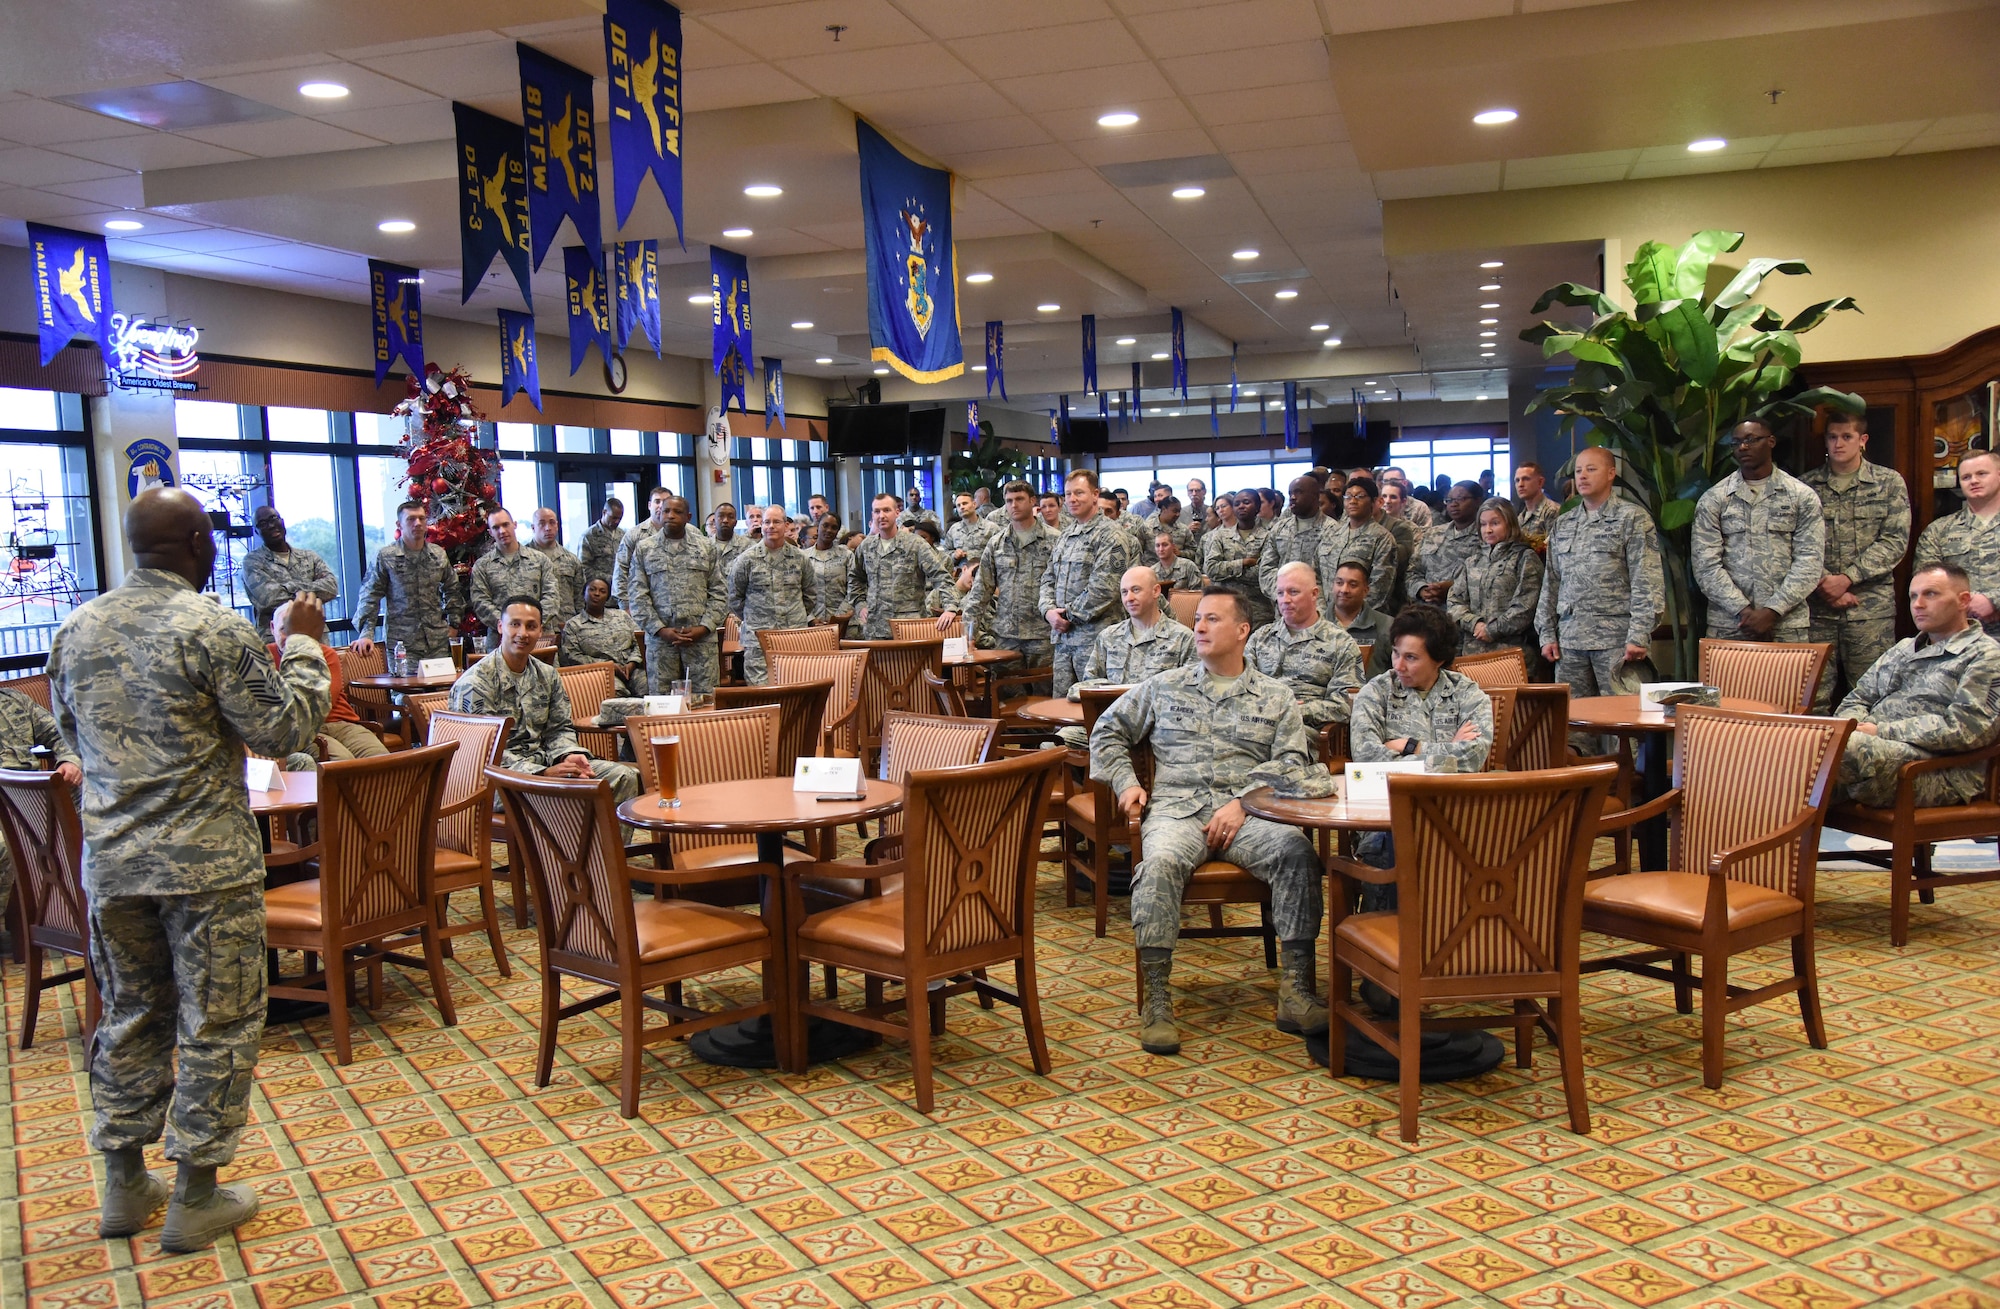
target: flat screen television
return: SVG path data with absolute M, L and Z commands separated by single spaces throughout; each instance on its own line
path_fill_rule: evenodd
M 827 433 L 829 452 L 834 458 L 868 455 L 901 455 L 907 453 L 910 438 L 911 416 L 909 405 L 899 403 L 872 405 L 832 405 L 828 406 Z
M 1059 450 L 1063 456 L 1084 455 L 1102 455 L 1108 453 L 1110 441 L 1110 422 L 1101 418 L 1069 417 L 1062 422 L 1059 429 Z
M 1375 467 L 1385 463 L 1393 436 L 1393 425 L 1387 420 L 1369 420 L 1366 425 L 1366 431 L 1358 436 L 1353 422 L 1314 422 L 1311 431 L 1311 446 L 1314 463 L 1328 468 Z
M 947 411 L 942 407 L 923 409 L 910 410 L 907 443 L 907 453 L 935 457 L 941 452 Z

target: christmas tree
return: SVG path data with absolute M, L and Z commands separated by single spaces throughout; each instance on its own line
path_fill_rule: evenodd
M 484 416 L 471 402 L 469 378 L 462 366 L 447 371 L 430 362 L 422 379 L 410 377 L 408 397 L 393 410 L 398 417 L 419 416 L 421 432 L 410 432 L 398 450 L 408 461 L 405 479 L 411 499 L 425 502 L 428 518 L 427 539 L 444 549 L 460 579 L 460 591 L 464 594 L 473 563 L 489 542 L 483 509 L 497 498 L 500 473 L 498 452 L 477 445 L 477 424 Z M 456 624 L 460 635 L 483 630 L 476 616 L 468 609 Z

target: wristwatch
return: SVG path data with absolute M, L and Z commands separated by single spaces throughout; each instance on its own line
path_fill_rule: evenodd
M 1406 738 L 1405 744 L 1401 751 L 1402 756 L 1408 756 L 1416 754 L 1419 750 L 1420 746 L 1420 742 L 1414 738 Z

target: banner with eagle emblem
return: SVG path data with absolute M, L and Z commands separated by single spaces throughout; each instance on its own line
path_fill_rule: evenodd
M 765 425 L 767 432 L 773 424 L 783 431 L 786 422 L 783 368 L 781 359 L 763 356 L 762 363 L 764 374 L 764 405 Z
M 612 247 L 617 315 L 617 347 L 623 351 L 637 328 L 643 328 L 658 357 L 661 352 L 661 309 L 659 297 L 658 240 L 615 243 Z
M 602 263 L 602 237 L 595 148 L 593 78 L 587 73 L 524 44 L 517 44 L 524 120 L 523 131 L 527 160 L 527 191 L 534 267 L 539 269 L 564 217 L 569 218 L 579 239 L 597 262 Z
M 628 219 L 647 173 L 654 175 L 676 227 L 683 251 L 686 247 L 683 223 L 681 70 L 682 34 L 680 10 L 662 0 L 608 0 L 604 22 L 609 88 L 609 133 L 613 172 L 616 222 L 622 228 Z
M 712 367 L 720 374 L 730 353 L 736 354 L 739 369 L 745 360 L 753 356 L 750 287 L 747 258 L 716 246 L 710 246 L 712 309 Z
M 381 386 L 392 363 L 400 356 L 417 378 L 424 376 L 425 366 L 422 338 L 420 275 L 416 269 L 370 258 L 368 264 L 373 330 L 373 352 L 376 386 Z
M 1008 399 L 1005 382 L 1004 365 L 1004 323 L 1000 320 L 990 320 L 985 325 L 986 393 L 990 397 L 997 385 L 1004 402 Z
M 533 313 L 502 309 L 498 311 L 501 346 L 503 408 L 519 392 L 525 391 L 537 411 L 542 409 Z
M 108 368 L 113 356 L 110 318 L 113 313 L 110 260 L 104 236 L 34 223 L 27 223 L 27 236 L 34 276 L 41 364 L 45 366 L 78 334 L 95 338 Z
M 911 380 L 922 383 L 943 381 L 961 375 L 965 368 L 958 313 L 956 267 L 952 228 L 952 174 L 912 162 L 863 120 L 856 121 L 869 300 L 869 319 L 873 361 L 886 363 Z
M 567 320 L 570 337 L 571 376 L 577 372 L 589 347 L 597 344 L 602 359 L 608 365 L 613 355 L 610 299 L 601 262 L 585 246 L 565 246 L 563 250 Z
M 496 253 L 503 256 L 516 281 L 525 303 L 532 304 L 530 285 L 531 238 L 529 224 L 527 179 L 522 130 L 518 125 L 465 104 L 454 102 L 462 262 L 462 303 L 467 302 L 478 289 Z

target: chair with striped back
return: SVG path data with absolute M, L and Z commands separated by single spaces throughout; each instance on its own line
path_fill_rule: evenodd
M 1192 629 L 1201 593 L 1194 590 L 1173 590 L 1168 592 L 1167 598 L 1174 618 L 1184 626 Z
M 962 614 L 954 613 L 949 616 L 951 621 L 947 629 L 939 630 L 936 618 L 891 618 L 891 640 L 908 641 L 940 640 L 965 635 Z
M 1664 815 L 1671 816 L 1668 869 L 1594 877 L 1583 892 L 1583 929 L 1642 944 L 1646 950 L 1588 961 L 1587 970 L 1613 968 L 1672 984 L 1678 1013 L 1690 1013 L 1695 986 L 1702 992 L 1702 1076 L 1707 1089 L 1720 1089 L 1724 1070 L 1723 1043 L 1728 1013 L 1796 992 L 1809 1043 L 1824 1050 L 1827 1040 L 1817 990 L 1814 921 L 1816 865 L 1820 837 L 1851 720 L 1682 706 L 1676 712 L 1674 787 L 1661 797 L 1603 820 L 1605 828 L 1622 827 Z M 1729 985 L 1728 960 L 1735 954 L 1784 940 L 1790 944 L 1792 975 L 1752 990 Z M 1689 957 L 1701 958 L 1700 976 L 1689 973 Z
M 45 673 L 25 673 L 19 676 L 0 680 L 0 688 L 17 691 L 31 699 L 42 708 L 54 712 L 49 679 Z
M 1487 771 L 1529 772 L 1571 766 L 1567 745 L 1569 688 L 1565 684 L 1546 685 L 1533 684 L 1515 687 L 1500 687 L 1489 690 L 1496 735 L 1487 759 Z
M 433 713 L 447 709 L 451 692 L 444 691 L 409 693 L 404 698 L 404 709 L 408 716 L 415 740 L 427 741 L 429 737 L 429 720 Z
M 1418 1141 L 1420 1046 L 1426 1006 L 1507 1005 L 1507 1014 L 1433 1019 L 1433 1030 L 1510 1025 L 1515 1029 L 1518 1067 L 1528 1067 L 1534 1030 L 1539 1026 L 1557 1047 L 1572 1131 L 1589 1133 L 1580 1020 L 1580 918 L 1588 856 L 1604 798 L 1617 774 L 1614 763 L 1526 773 L 1392 777 L 1388 788 L 1397 864 L 1393 874 L 1338 858 L 1337 869 L 1369 882 L 1393 881 L 1399 892 L 1397 909 L 1345 916 L 1345 896 L 1328 905 L 1335 918 L 1329 1037 L 1332 1076 L 1343 1076 L 1349 1027 L 1400 1060 L 1400 1127 L 1405 1142 Z M 1399 1002 L 1393 1019 L 1356 1006 L 1350 992 L 1356 972 L 1389 992 Z
M 350 646 L 339 650 L 344 675 L 349 683 L 346 690 L 349 701 L 363 720 L 381 735 L 384 742 L 391 750 L 401 749 L 410 739 L 422 740 L 421 734 L 411 734 L 388 691 L 353 686 L 353 679 L 362 676 L 381 675 L 387 672 L 388 647 L 375 642 L 367 655 L 356 654 Z
M 1705 684 L 1717 688 L 1724 697 L 1762 702 L 1785 714 L 1809 713 L 1832 646 L 1827 643 L 1778 643 L 1705 638 L 1699 642 L 1699 678 Z
M 1529 677 L 1525 652 L 1517 647 L 1507 647 L 1499 650 L 1458 656 L 1452 663 L 1452 669 L 1462 674 L 1489 691 L 1498 687 L 1528 685 Z
M 559 677 L 569 701 L 572 720 L 576 723 L 595 718 L 603 701 L 613 696 L 616 687 L 615 665 L 608 661 L 558 667 Z M 620 733 L 615 729 L 579 726 L 575 730 L 580 746 L 600 757 L 615 760 Z
M 842 642 L 843 650 L 866 650 L 870 656 L 861 690 L 860 731 L 864 759 L 872 759 L 879 746 L 884 715 L 893 710 L 921 711 L 930 697 L 920 678 L 924 669 L 942 676 L 942 637 L 934 633 L 929 639 Z
M 815 654 L 836 652 L 839 648 L 840 628 L 832 623 L 800 628 L 776 629 L 760 629 L 754 634 L 761 647 L 768 667 L 770 660 L 781 654 Z
M 773 776 L 792 777 L 797 758 L 816 756 L 820 753 L 828 698 L 833 694 L 834 684 L 830 678 L 817 681 L 735 687 L 717 687 L 716 692 L 716 709 L 724 710 L 761 705 L 777 705 L 781 713 L 779 748 Z
M 87 1046 L 101 1013 L 100 998 L 89 963 L 89 918 L 81 878 L 82 844 L 80 822 L 69 786 L 54 772 L 0 770 L 0 830 L 13 854 L 17 877 L 14 898 L 26 970 L 19 1049 L 32 1048 L 43 990 L 79 979 L 84 985 L 81 1034 Z M 50 953 L 76 957 L 79 966 L 44 978 L 43 958 Z
M 447 957 L 451 957 L 451 938 L 484 929 L 501 978 L 511 977 L 511 967 L 500 931 L 493 891 L 493 796 L 484 769 L 497 764 L 512 729 L 512 718 L 431 712 L 427 745 L 457 742 L 440 803 L 434 869 L 439 934 Z M 468 889 L 478 894 L 482 920 L 454 925 L 448 919 L 450 895 Z M 526 889 L 517 882 L 513 893 L 519 899 Z M 510 875 L 520 862 L 510 859 Z
M 858 757 L 860 752 L 860 715 L 861 697 L 869 657 L 866 651 L 838 650 L 832 653 L 810 654 L 780 654 L 772 656 L 767 664 L 771 685 L 783 685 L 826 680 L 832 683 L 823 717 L 821 754 L 842 757 Z
M 920 675 L 923 684 L 931 696 L 938 712 L 946 716 L 962 718 L 970 716 L 963 694 L 953 680 L 924 669 Z
M 781 709 L 768 704 L 736 709 L 673 715 L 640 715 L 627 720 L 626 727 L 647 793 L 659 789 L 650 739 L 656 735 L 678 736 L 677 784 L 680 788 L 722 782 L 774 777 L 782 738 Z M 673 833 L 665 841 L 670 859 L 670 872 L 661 872 L 662 893 L 718 905 L 750 904 L 761 898 L 756 841 L 732 833 Z M 807 853 L 786 849 L 786 863 L 810 861 Z
M 905 878 L 903 893 L 869 897 L 806 917 L 797 880 L 787 879 L 788 921 L 798 922 L 797 971 L 785 979 L 801 1021 L 793 1025 L 790 1066 L 804 1067 L 806 1021 L 817 1018 L 909 1040 L 918 1112 L 932 1113 L 935 1102 L 930 1050 L 933 1030 L 943 1031 L 946 998 L 966 992 L 1020 1006 L 1034 1069 L 1045 1076 L 1051 1067 L 1042 1023 L 1035 966 L 1035 877 L 1043 800 L 1062 765 L 1061 751 L 1045 751 L 959 768 L 914 771 L 906 779 L 904 850 L 901 859 L 861 869 L 867 879 Z M 884 1002 L 872 996 L 859 1011 L 811 1000 L 808 981 L 812 964 L 857 971 L 869 978 L 902 983 L 901 997 Z M 1010 961 L 1015 964 L 1016 986 L 1011 990 L 985 977 L 987 970 Z

